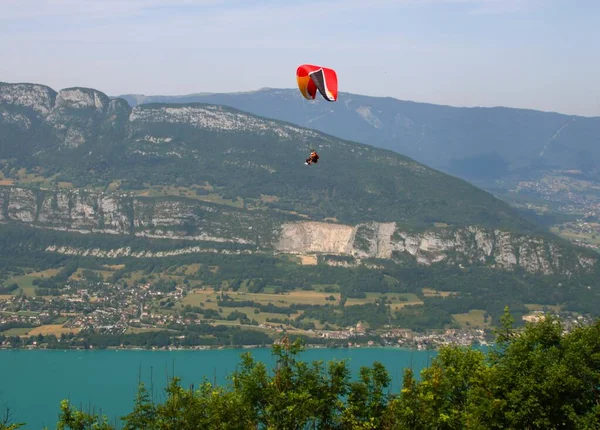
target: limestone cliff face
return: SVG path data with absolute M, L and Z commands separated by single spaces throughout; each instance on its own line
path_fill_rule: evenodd
M 355 229 L 351 226 L 342 225 L 319 222 L 298 222 L 300 223 L 283 224 L 281 231 L 276 247 L 279 251 L 302 253 L 326 253 L 338 255 L 347 255 L 351 253 L 353 240 Z
M 370 258 L 393 259 L 409 256 L 415 259 L 418 263 L 427 265 L 439 262 L 445 262 L 451 264 L 467 264 L 480 263 L 503 269 L 513 269 L 518 266 L 530 273 L 557 274 L 570 274 L 577 271 L 589 269 L 596 264 L 597 260 L 585 254 L 566 250 L 558 244 L 544 238 L 521 236 L 498 230 L 487 230 L 477 227 L 471 227 L 459 229 L 438 229 L 417 233 L 403 231 L 394 223 L 371 223 L 352 226 L 313 222 L 285 223 L 281 229 L 281 234 L 275 246 L 280 252 L 299 253 L 319 253 L 352 256 L 358 258 Z
M 216 205 L 190 199 L 137 197 L 118 193 L 109 194 L 80 191 L 47 191 L 16 187 L 0 187 L 0 221 L 25 223 L 41 227 L 72 231 L 122 234 L 165 239 L 182 239 L 257 245 L 257 250 L 273 249 L 278 252 L 324 254 L 353 257 L 357 259 L 373 258 L 399 260 L 408 258 L 422 265 L 441 263 L 461 265 L 482 264 L 502 269 L 512 270 L 518 267 L 530 273 L 557 274 L 568 275 L 589 269 L 597 264 L 597 259 L 581 251 L 565 247 L 547 238 L 518 235 L 505 231 L 484 229 L 480 227 L 452 228 L 438 228 L 417 233 L 405 231 L 395 223 L 362 223 L 354 226 L 323 222 L 302 221 L 279 224 L 261 214 Z M 66 245 L 52 247 L 49 251 L 83 255 L 130 256 L 141 257 L 149 255 L 120 250 L 87 250 L 70 248 Z M 171 251 L 164 256 L 205 251 L 192 247 Z
M 79 109 L 90 108 L 105 112 L 107 110 L 110 100 L 106 95 L 96 90 L 84 88 L 68 88 L 57 92 L 50 88 L 43 85 L 24 83 L 19 84 L 4 84 L 0 85 L 0 104 L 8 104 L 32 109 L 34 111 L 45 116 L 58 109 Z
M 420 264 L 482 264 L 505 269 L 522 268 L 529 272 L 570 274 L 597 265 L 597 258 L 547 238 L 516 235 L 503 230 L 474 227 L 432 229 L 416 233 L 404 230 L 395 223 L 366 223 L 355 225 L 307 221 L 287 223 L 281 220 L 303 219 L 290 209 L 295 196 L 274 212 L 238 209 L 187 198 L 153 198 L 117 193 L 102 193 L 79 190 L 42 190 L 18 186 L 0 187 L 0 222 L 20 222 L 38 227 L 73 231 L 131 235 L 155 238 L 226 242 L 251 245 L 254 250 L 273 250 L 286 253 L 319 253 L 353 257 L 357 259 L 374 258 L 403 260 L 408 258 Z M 407 178 L 433 182 L 435 191 L 449 178 L 431 178 L 439 174 L 422 165 L 396 155 L 344 142 L 289 124 L 261 118 L 221 106 L 194 104 L 176 106 L 159 104 L 131 107 L 122 99 L 112 99 L 98 91 L 86 88 L 69 88 L 56 92 L 42 85 L 0 83 L 0 124 L 10 137 L 26 132 L 28 139 L 5 140 L 3 158 L 8 159 L 20 150 L 23 157 L 47 153 L 53 154 L 49 160 L 60 159 L 61 154 L 78 154 L 71 158 L 93 170 L 111 167 L 116 157 L 155 157 L 159 159 L 201 159 L 200 146 L 185 140 L 188 132 L 193 129 L 222 131 L 224 136 L 247 132 L 260 137 L 276 134 L 281 144 L 299 145 L 318 137 L 321 147 L 356 154 L 362 160 L 377 161 L 376 167 L 394 166 L 388 171 L 390 178 L 380 177 L 365 189 L 364 195 L 383 195 L 387 188 L 401 192 Z M 239 145 L 222 149 L 223 154 L 245 154 L 256 151 L 256 147 Z M 48 251 L 89 255 L 91 250 L 69 248 L 66 242 Z M 224 159 L 223 163 L 247 167 L 245 157 Z M 362 109 L 361 116 L 376 125 L 375 111 Z M 383 216 L 367 204 L 364 213 L 373 219 Z M 255 163 L 251 167 L 275 172 L 280 167 Z M 126 251 L 98 250 L 99 255 L 120 256 Z M 475 202 L 480 206 L 493 201 L 481 195 Z M 392 211 L 382 219 L 399 220 Z M 396 167 L 409 175 L 393 176 Z M 187 129 L 182 135 L 168 130 Z M 419 213 L 425 214 L 429 207 L 424 204 Z M 405 198 L 412 202 L 413 195 L 407 194 Z M 498 205 L 499 212 L 509 210 Z M 121 152 L 111 152 L 117 146 Z
M 256 133 L 271 133 L 285 139 L 296 138 L 300 136 L 313 137 L 317 136 L 315 132 L 290 125 L 282 125 L 276 122 L 265 119 L 259 119 L 242 112 L 234 112 L 219 106 L 183 106 L 179 107 L 173 106 L 140 106 L 133 108 L 129 116 L 129 121 L 134 125 L 148 123 L 159 123 L 184 124 L 197 128 L 210 130 L 233 131 L 246 131 Z
M 185 199 L 158 199 L 139 197 L 116 193 L 112 194 L 96 193 L 77 190 L 46 191 L 17 187 L 0 187 L 0 221 L 13 221 L 62 230 L 116 234 L 130 234 L 149 237 L 179 239 L 223 241 L 241 243 L 248 243 L 251 238 L 255 238 L 253 227 L 257 225 L 257 220 L 252 216 L 233 210 L 217 209 L 209 204 Z
M 0 85 L 0 104 L 4 103 L 29 108 L 39 114 L 45 115 L 49 113 L 54 106 L 57 94 L 53 89 L 42 85 L 22 83 L 23 84 L 10 84 Z
M 32 130 L 32 119 L 38 121 L 53 130 L 53 135 L 44 137 L 54 139 L 59 147 L 76 148 L 87 142 L 95 140 L 99 130 L 113 127 L 126 121 L 131 109 L 127 103 L 121 99 L 112 100 L 102 92 L 87 88 L 68 88 L 57 92 L 48 87 L 34 84 L 8 84 L 0 83 L 0 105 L 14 107 L 18 110 L 0 110 L 0 121 L 19 126 L 23 131 Z
M 94 109 L 101 112 L 105 112 L 107 109 L 110 102 L 109 98 L 104 94 L 96 90 L 83 88 L 70 88 L 61 90 L 58 94 L 55 105 L 56 108 L 69 109 Z

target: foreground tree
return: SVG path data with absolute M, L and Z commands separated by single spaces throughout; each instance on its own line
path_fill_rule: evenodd
M 173 378 L 166 390 L 167 398 L 161 405 L 152 402 L 144 386 L 140 385 L 132 412 L 121 419 L 125 430 L 217 429 L 221 430 L 254 429 L 321 429 L 325 430 L 376 429 L 437 429 L 539 429 L 558 428 L 585 429 L 600 428 L 600 321 L 591 326 L 577 328 L 566 334 L 559 320 L 550 316 L 535 324 L 530 324 L 519 334 L 512 327 L 512 319 L 507 309 L 497 334 L 497 343 L 489 352 L 454 346 L 443 347 L 430 366 L 422 371 L 418 381 L 411 369 L 405 369 L 402 390 L 397 394 L 389 393 L 390 376 L 380 363 L 361 369 L 357 379 L 352 380 L 346 361 L 332 361 L 326 366 L 321 362 L 306 363 L 297 358 L 303 347 L 299 340 L 293 343 L 285 341 L 272 347 L 277 365 L 270 371 L 248 353 L 243 355 L 239 369 L 231 375 L 231 384 L 222 387 L 214 386 L 205 380 L 197 389 L 183 389 L 178 378 Z M 58 429 L 87 430 L 113 430 L 105 418 L 75 410 L 65 401 L 62 405 Z M 0 430 L 16 429 L 5 424 Z
M 466 348 L 444 347 L 429 368 L 423 370 L 421 382 L 416 382 L 410 370 L 405 371 L 402 393 L 390 406 L 398 428 L 443 429 L 495 429 L 600 428 L 600 323 L 587 327 L 578 328 L 566 335 L 558 318 L 548 317 L 538 323 L 529 325 L 517 337 L 508 324 L 510 316 L 506 313 L 503 326 L 498 335 L 499 344 L 486 356 L 481 352 Z

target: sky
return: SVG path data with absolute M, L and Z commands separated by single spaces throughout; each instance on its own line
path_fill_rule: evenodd
M 504 106 L 600 117 L 600 0 L 205 0 L 0 0 L 0 81 L 41 83 L 57 90 L 75 86 L 93 87 L 111 96 L 123 94 L 176 95 L 204 92 L 251 91 L 266 87 L 296 88 L 295 72 L 298 65 L 306 63 L 335 68 L 338 74 L 339 91 L 456 106 Z

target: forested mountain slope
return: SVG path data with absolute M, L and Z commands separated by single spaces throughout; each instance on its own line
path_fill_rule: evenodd
M 229 107 L 201 103 L 129 105 L 91 88 L 70 88 L 59 91 L 37 84 L 0 84 L 0 248 L 8 284 L 18 267 L 35 267 L 37 261 L 45 261 L 44 268 L 67 261 L 100 261 L 103 265 L 126 264 L 114 273 L 115 280 L 144 266 L 148 274 L 189 264 L 195 268 L 188 276 L 216 289 L 245 282 L 254 295 L 269 285 L 275 290 L 326 289 L 341 293 L 340 310 L 319 305 L 304 314 L 340 325 L 376 317 L 370 311 L 375 301 L 344 309 L 345 298 L 387 293 L 413 294 L 418 307 L 395 308 L 394 323 L 437 327 L 451 323 L 452 315 L 474 309 L 490 310 L 495 319 L 508 301 L 525 313 L 524 303 L 563 304 L 566 308 L 588 311 L 597 303 L 598 255 L 557 238 L 520 217 L 513 208 L 481 189 L 394 152 L 337 138 L 317 131 L 258 116 Z M 306 166 L 303 162 L 312 147 L 321 155 L 318 165 Z M 447 298 L 424 294 L 430 289 L 460 293 Z M 312 257 L 316 267 L 298 262 L 293 255 Z M 380 314 L 372 324 L 383 324 L 384 314 Z M 205 269 L 204 264 L 220 268 L 214 273 Z M 57 287 L 60 276 L 48 285 Z
M 196 102 L 223 104 L 257 114 L 309 127 L 340 137 L 399 152 L 427 165 L 466 179 L 491 183 L 492 180 L 512 176 L 525 180 L 551 170 L 579 170 L 589 178 L 599 179 L 600 167 L 600 119 L 523 109 L 499 107 L 491 108 L 463 108 L 405 101 L 389 97 L 373 97 L 349 93 L 340 93 L 338 101 L 334 103 L 317 100 L 310 102 L 303 99 L 297 89 L 276 89 L 267 88 L 252 92 L 211 94 L 196 94 L 180 96 L 157 96 L 127 95 L 121 96 L 133 106 L 155 102 L 167 103 Z

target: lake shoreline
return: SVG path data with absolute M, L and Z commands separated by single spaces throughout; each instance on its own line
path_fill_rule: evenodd
M 209 346 L 179 347 L 116 347 L 112 346 L 103 348 L 91 347 L 86 348 L 81 347 L 50 348 L 39 346 L 13 347 L 7 346 L 0 346 L 0 351 L 13 351 L 17 350 L 32 351 L 100 351 L 147 351 L 151 352 L 156 351 L 166 352 L 189 351 L 206 351 L 233 350 L 272 349 L 273 344 L 269 345 L 241 345 L 233 346 L 229 345 Z M 413 352 L 434 351 L 438 351 L 443 345 L 434 345 L 426 347 L 411 347 L 404 345 L 362 345 L 338 346 L 315 344 L 305 344 L 304 348 L 308 350 L 319 349 L 337 349 L 341 350 L 360 349 L 383 349 L 400 350 Z M 469 348 L 488 347 L 493 346 L 490 344 L 468 345 L 448 344 Z

